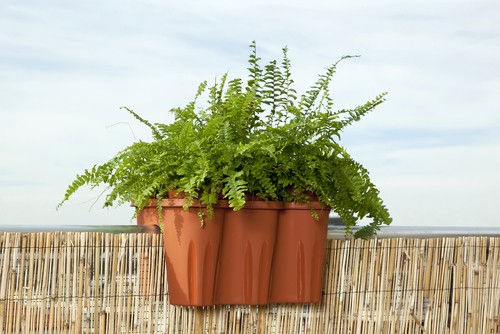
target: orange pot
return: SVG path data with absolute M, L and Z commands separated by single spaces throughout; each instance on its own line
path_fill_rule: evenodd
M 325 258 L 328 224 L 329 208 L 322 207 L 321 202 L 313 202 L 309 204 L 287 202 L 283 204 L 284 209 L 280 211 L 279 219 L 278 232 L 274 254 L 271 282 L 270 303 L 315 303 L 320 301 L 322 289 L 325 264 Z M 315 209 L 319 216 L 319 221 L 315 220 L 311 214 L 311 207 Z
M 244 208 L 238 211 L 226 210 L 225 214 L 224 229 L 220 252 L 215 298 L 215 304 L 235 304 L 260 305 L 269 303 L 269 285 L 278 220 L 278 215 L 282 206 L 282 202 L 247 201 Z
M 214 214 L 212 218 L 205 217 L 205 222 L 202 228 L 198 214 L 200 207 L 196 200 L 188 211 L 183 211 L 183 205 L 187 202 L 183 199 L 162 199 L 163 234 L 167 271 L 167 276 L 170 304 L 192 306 L 204 306 L 213 305 L 216 273 L 224 217 L 223 200 L 220 206 L 214 206 Z M 158 221 L 155 205 L 153 201 L 150 207 L 146 207 L 142 218 L 153 217 Z M 206 210 L 201 206 L 202 211 Z
M 207 306 L 217 304 L 229 304 L 262 305 L 272 303 L 313 303 L 320 302 L 324 271 L 329 208 L 323 208 L 319 202 L 307 204 L 257 201 L 248 201 L 243 209 L 236 211 L 227 208 L 227 201 L 221 201 L 214 209 L 214 216 L 210 219 L 206 219 L 204 227 L 200 227 L 198 213 L 200 206 L 196 203 L 187 211 L 183 211 L 184 199 L 175 198 L 162 200 L 162 209 L 164 229 L 163 235 L 167 267 L 170 303 L 175 305 L 198 306 Z M 153 201 L 150 206 L 145 207 L 138 216 L 138 224 L 151 225 L 159 225 L 156 205 Z M 315 220 L 311 214 L 311 206 L 318 211 L 319 221 Z
M 144 226 L 159 226 L 158 214 L 156 209 L 155 204 L 151 204 L 151 206 L 147 206 L 142 209 L 137 216 L 137 225 Z

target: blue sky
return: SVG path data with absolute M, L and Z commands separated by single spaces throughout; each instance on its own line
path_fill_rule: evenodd
M 288 46 L 297 90 L 305 90 L 323 69 L 346 54 L 363 56 L 340 63 L 332 91 L 338 108 L 357 106 L 382 92 L 388 91 L 387 101 L 375 111 L 344 132 L 343 142 L 352 156 L 370 170 L 372 180 L 378 187 L 398 226 L 500 226 L 497 210 L 500 184 L 500 65 L 500 4 L 496 1 L 354 1 L 344 2 L 322 1 L 202 1 L 167 2 L 161 1 L 6 1 L 0 2 L 0 196 L 1 224 L 130 224 L 131 208 L 125 207 L 102 210 L 100 201 L 92 205 L 101 190 L 83 191 L 59 211 L 53 209 L 76 174 L 96 163 L 103 162 L 137 138 L 148 140 L 148 132 L 118 108 L 125 105 L 154 121 L 170 121 L 168 109 L 186 104 L 192 97 L 199 82 L 214 79 L 226 72 L 237 77 L 244 74 L 250 41 L 256 40 L 263 61 L 281 57 L 281 47 Z

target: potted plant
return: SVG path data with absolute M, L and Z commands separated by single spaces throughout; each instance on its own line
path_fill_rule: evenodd
M 199 85 L 194 100 L 182 108 L 171 109 L 176 119 L 170 124 L 151 123 L 130 109 L 125 108 L 131 115 L 151 129 L 154 139 L 150 142 L 139 141 L 129 146 L 108 161 L 84 171 L 69 186 L 59 207 L 77 190 L 84 185 L 97 186 L 105 183 L 109 189 L 103 206 L 133 202 L 140 222 L 153 217 L 162 228 L 165 241 L 170 299 L 173 304 L 189 305 L 236 304 L 262 304 L 270 302 L 317 302 L 320 295 L 328 217 L 331 208 L 341 217 L 349 234 L 361 218 L 368 217 L 372 220 L 356 232 L 354 237 L 369 237 L 383 225 L 392 222 L 389 214 L 363 166 L 353 160 L 339 142 L 341 131 L 383 102 L 384 94 L 358 107 L 348 110 L 334 110 L 328 87 L 339 62 L 327 68 L 310 89 L 299 98 L 293 87 L 290 62 L 285 47 L 281 63 L 272 61 L 262 68 L 254 41 L 249 59 L 248 79 L 229 79 L 225 74 L 210 88 L 206 81 Z M 312 270 L 311 257 L 317 273 L 308 278 L 300 274 L 289 289 L 279 289 L 282 275 L 293 271 Z M 271 270 L 283 259 L 296 265 L 291 269 Z M 317 231 L 310 241 L 304 241 L 303 236 L 309 231 Z M 243 276 L 231 276 L 239 265 Z M 198 100 L 206 96 L 206 103 L 198 108 Z M 302 288 L 314 284 L 312 290 Z M 226 236 L 234 232 L 238 237 Z

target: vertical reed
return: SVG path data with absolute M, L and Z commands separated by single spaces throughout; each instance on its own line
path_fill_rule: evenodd
M 168 304 L 162 235 L 58 232 L 54 233 L 0 233 L 0 333 L 211 333 L 215 334 L 268 333 L 500 333 L 500 238 L 473 237 L 412 239 L 408 238 L 356 240 L 330 240 L 328 244 L 323 298 L 319 304 L 285 304 L 254 307 L 247 306 L 177 307 Z

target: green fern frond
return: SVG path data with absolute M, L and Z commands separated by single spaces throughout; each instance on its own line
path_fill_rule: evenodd
M 67 188 L 65 192 L 63 200 L 56 205 L 56 209 L 58 209 L 81 187 L 90 183 L 94 180 L 95 174 L 97 167 L 95 164 L 92 169 L 89 171 L 90 170 L 85 170 L 83 174 L 77 175 L 74 180 Z
M 167 196 L 168 190 L 175 189 L 186 194 L 185 210 L 200 202 L 198 213 L 202 224 L 214 211 L 213 207 L 221 195 L 228 199 L 231 208 L 238 210 L 245 206 L 247 195 L 258 196 L 264 199 L 308 202 L 308 193 L 313 192 L 323 204 L 332 207 L 346 225 L 346 233 L 352 233 L 357 223 L 365 217 L 372 221 L 354 233 L 358 237 L 366 237 L 378 231 L 382 225 L 391 223 L 391 218 L 365 168 L 351 158 L 339 143 L 341 130 L 364 116 L 384 101 L 385 93 L 353 109 L 335 110 L 330 87 L 340 61 L 357 56 L 345 56 L 325 69 L 306 92 L 299 95 L 294 88 L 287 48 L 283 48 L 281 61 L 272 60 L 262 67 L 257 52 L 257 47 L 254 40 L 250 46 L 247 77 L 230 79 L 227 72 L 209 86 L 205 80 L 198 86 L 194 99 L 182 107 L 170 109 L 175 121 L 168 124 L 149 122 L 130 109 L 123 106 L 135 119 L 149 127 L 153 135 L 153 142 L 135 142 L 103 164 L 97 165 L 77 176 L 68 187 L 58 208 L 83 186 L 95 187 L 105 185 L 104 207 L 134 201 L 139 211 L 153 199 L 160 201 Z M 197 103 L 202 97 L 206 97 L 206 107 L 200 107 Z M 161 205 L 157 204 L 158 213 L 161 218 Z M 319 214 L 312 209 L 311 214 L 315 217 Z
M 262 97 L 261 86 L 261 82 L 262 70 L 259 63 L 259 61 L 262 59 L 257 56 L 257 49 L 256 42 L 252 41 L 250 45 L 250 50 L 251 50 L 248 62 L 250 66 L 247 69 L 249 73 L 249 77 L 247 83 L 247 90 L 254 90 L 258 98 Z
M 385 101 L 386 92 L 384 92 L 375 97 L 375 99 L 369 101 L 364 104 L 353 109 L 343 109 L 336 112 L 336 115 L 341 115 L 345 117 L 341 121 L 343 128 L 351 124 L 360 120 L 364 116 L 368 113 L 373 110 L 379 105 Z
M 123 106 L 119 109 L 124 109 L 128 111 L 131 114 L 139 121 L 149 127 L 151 130 L 155 139 L 159 140 L 164 139 L 164 138 L 159 130 L 152 124 L 148 121 L 144 119 L 141 117 L 131 109 L 127 107 Z
M 239 210 L 243 207 L 246 202 L 245 198 L 245 194 L 247 190 L 247 188 L 245 180 L 241 179 L 243 173 L 244 172 L 240 171 L 226 177 L 225 181 L 225 185 L 222 193 L 224 198 L 228 198 L 229 202 L 229 206 L 235 210 Z

